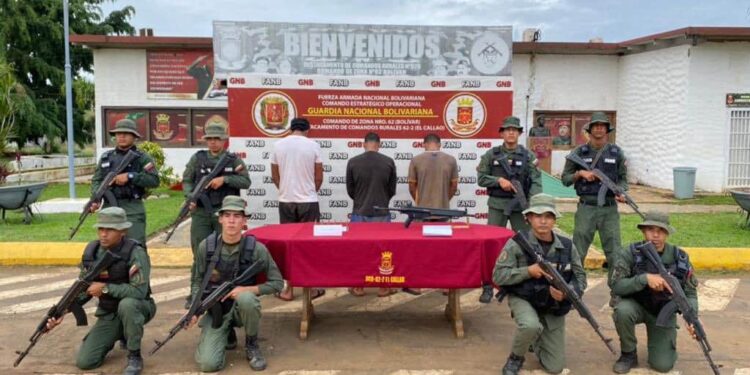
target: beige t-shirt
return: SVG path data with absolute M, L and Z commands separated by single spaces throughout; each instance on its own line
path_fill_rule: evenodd
M 417 190 L 416 205 L 422 207 L 437 208 L 441 208 L 445 209 L 450 208 L 450 198 L 449 193 L 452 180 L 458 179 L 458 169 L 456 159 L 452 156 L 441 151 L 427 151 L 411 159 L 409 170 L 408 178 L 410 182 L 417 181 Z

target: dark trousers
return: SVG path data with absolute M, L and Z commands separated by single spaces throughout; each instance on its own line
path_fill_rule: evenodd
M 279 202 L 279 216 L 281 224 L 288 223 L 313 222 L 318 222 L 320 219 L 320 211 L 318 202 L 299 203 L 283 202 Z

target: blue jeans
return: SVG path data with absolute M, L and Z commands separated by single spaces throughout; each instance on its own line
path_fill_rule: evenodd
M 390 222 L 391 220 L 390 215 L 380 216 L 365 216 L 356 214 L 352 214 L 351 217 L 350 222 L 354 223 L 355 222 Z

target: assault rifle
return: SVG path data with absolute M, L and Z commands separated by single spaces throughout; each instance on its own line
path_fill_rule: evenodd
M 171 225 L 171 228 L 165 238 L 164 243 L 168 242 L 174 233 L 179 224 L 185 219 L 190 212 L 190 205 L 199 201 L 203 204 L 203 208 L 211 215 L 212 206 L 208 198 L 204 193 L 207 189 L 209 183 L 223 171 L 235 158 L 234 154 L 227 152 L 222 155 L 222 156 L 209 174 L 201 178 L 187 198 L 185 200 L 181 207 L 177 217 Z
M 83 208 L 83 210 L 79 216 L 77 227 L 73 228 L 69 236 L 69 241 L 73 238 L 91 212 L 91 207 L 95 204 L 101 204 L 102 200 L 106 200 L 109 206 L 117 206 L 117 201 L 111 190 L 111 186 L 116 176 L 124 171 L 125 168 L 134 160 L 139 157 L 139 154 L 130 149 L 126 154 L 118 166 L 107 174 L 97 189 Z
M 710 355 L 712 348 L 707 339 L 706 333 L 702 323 L 699 319 L 697 311 L 692 308 L 689 303 L 682 287 L 676 277 L 668 272 L 661 261 L 661 257 L 654 246 L 652 242 L 647 242 L 636 247 L 658 270 L 660 275 L 669 285 L 672 291 L 670 300 L 660 311 L 657 317 L 656 325 L 660 327 L 673 327 L 670 323 L 671 318 L 676 312 L 680 313 L 687 324 L 692 326 L 697 340 L 702 351 L 711 369 L 715 375 L 719 375 L 720 373 L 717 366 Z
M 515 206 L 519 206 L 522 211 L 527 209 L 529 205 L 522 183 L 516 178 L 510 178 L 510 181 L 513 187 L 514 193 L 514 198 L 506 206 L 503 213 L 507 216 L 510 216 L 512 211 Z M 499 163 L 508 176 L 514 176 L 509 166 L 503 161 L 499 162 Z
M 421 220 L 432 217 L 447 218 L 456 218 L 469 216 L 468 212 L 466 209 L 462 211 L 458 210 L 417 207 L 409 205 L 409 206 L 402 208 L 395 208 L 374 206 L 373 210 L 390 211 L 396 211 L 407 215 L 407 219 L 404 223 L 405 228 L 408 228 L 412 221 L 415 219 Z
M 262 270 L 263 263 L 259 260 L 257 260 L 241 274 L 234 279 L 223 283 L 211 291 L 209 295 L 201 300 L 201 295 L 199 294 L 194 298 L 188 311 L 177 323 L 170 331 L 166 338 L 163 341 L 155 340 L 156 345 L 148 354 L 152 355 L 156 352 L 190 324 L 193 317 L 199 317 L 214 307 L 238 285 L 252 278 Z M 219 314 L 213 314 L 214 323 L 223 317 Z
M 544 272 L 549 283 L 556 289 L 562 292 L 567 300 L 571 303 L 572 307 L 576 310 L 582 318 L 586 319 L 593 329 L 613 354 L 617 354 L 612 344 L 612 339 L 604 337 L 599 325 L 588 308 L 581 299 L 577 292 L 567 284 L 562 276 L 558 271 L 556 267 L 549 262 L 542 256 L 541 249 L 535 247 L 530 243 L 522 232 L 517 232 L 512 239 L 520 246 L 523 251 L 533 259 L 536 259 L 536 262 Z
M 616 184 L 600 170 L 596 168 L 593 168 L 577 155 L 571 152 L 566 157 L 566 159 L 583 168 L 588 171 L 592 172 L 599 179 L 602 184 L 598 192 L 597 199 L 597 206 L 604 206 L 606 195 L 608 190 L 612 191 L 615 196 L 619 195 L 624 197 L 625 201 L 641 218 L 645 218 L 644 214 L 640 211 L 638 206 L 632 198 L 620 187 Z
M 48 320 L 52 318 L 58 319 L 64 315 L 69 311 L 73 313 L 77 326 L 83 326 L 88 325 L 87 316 L 82 306 L 77 301 L 80 295 L 86 291 L 96 277 L 110 266 L 115 261 L 121 258 L 108 250 L 102 258 L 95 263 L 88 272 L 74 282 L 59 301 L 50 308 L 38 325 L 35 331 L 29 339 L 30 343 L 24 352 L 16 351 L 19 356 L 14 363 L 13 367 L 17 367 L 24 358 L 37 343 L 42 336 L 48 332 L 47 326 Z

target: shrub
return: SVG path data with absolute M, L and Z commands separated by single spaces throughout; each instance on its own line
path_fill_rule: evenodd
M 154 161 L 160 178 L 160 187 L 169 187 L 179 181 L 172 167 L 165 165 L 165 155 L 161 146 L 153 142 L 146 141 L 140 143 L 138 146 L 140 150 L 150 155 Z
M 13 170 L 12 164 L 11 164 L 10 160 L 0 158 L 0 185 L 4 184 L 6 180 L 7 176 L 11 174 Z

